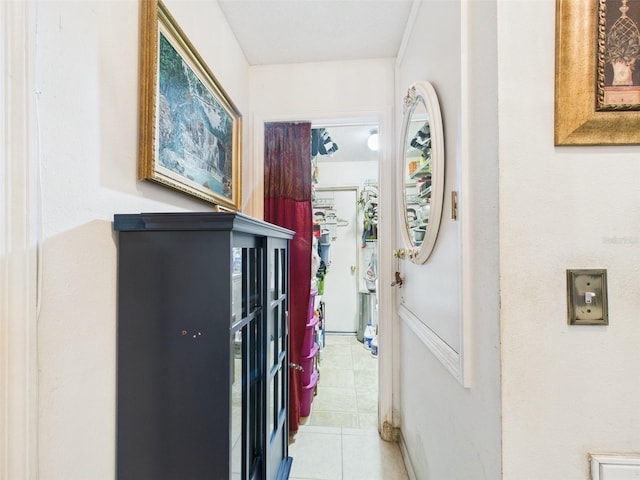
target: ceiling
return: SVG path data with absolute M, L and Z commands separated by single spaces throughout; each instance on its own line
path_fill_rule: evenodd
M 219 0 L 220 5 L 250 65 L 281 64 L 396 57 L 401 45 L 404 32 L 410 17 L 411 7 L 415 0 Z
M 286 64 L 396 57 L 401 46 L 405 30 L 409 21 L 413 3 L 420 0 L 217 0 L 250 65 Z M 340 148 L 334 155 L 318 157 L 323 161 L 338 161 L 377 160 L 377 152 L 371 152 L 365 145 L 373 124 L 327 126 L 332 138 Z

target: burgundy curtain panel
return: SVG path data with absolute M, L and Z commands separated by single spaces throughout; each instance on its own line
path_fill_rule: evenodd
M 290 295 L 289 308 L 290 330 L 290 362 L 300 365 L 300 354 L 309 310 L 311 270 L 312 226 L 311 184 L 311 123 L 266 123 L 265 127 L 264 208 L 264 217 L 266 221 L 297 232 L 290 244 Z M 302 390 L 301 375 L 297 369 L 289 368 L 290 411 L 289 418 L 289 431 L 294 434 L 298 430 L 300 414 L 300 402 Z

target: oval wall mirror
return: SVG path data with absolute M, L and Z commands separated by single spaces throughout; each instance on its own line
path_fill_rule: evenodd
M 411 85 L 404 100 L 404 114 L 400 144 L 401 149 L 398 161 L 399 167 L 398 177 L 400 181 L 398 188 L 399 193 L 400 217 L 403 225 L 402 232 L 407 246 L 408 256 L 413 263 L 420 264 L 426 262 L 433 250 L 438 233 L 442 213 L 444 193 L 444 140 L 441 113 L 436 93 L 430 82 L 422 81 Z

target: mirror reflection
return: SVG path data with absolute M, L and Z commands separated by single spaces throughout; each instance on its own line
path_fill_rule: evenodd
M 244 327 L 234 332 L 233 337 L 232 380 L 231 405 L 231 432 L 230 432 L 232 444 L 231 463 L 232 466 L 233 478 L 240 478 L 242 471 L 242 460 L 243 440 L 242 436 L 243 386 L 243 361 L 242 348 L 244 333 L 247 327 Z
M 444 162 L 442 124 L 437 96 L 431 84 L 427 82 L 418 82 L 411 86 L 404 100 L 404 115 L 401 142 L 402 150 L 400 157 L 400 184 L 402 217 L 404 221 L 403 235 L 409 251 L 409 258 L 415 263 L 424 263 L 433 249 L 438 231 L 441 215 L 444 184 Z
M 406 201 L 405 216 L 411 239 L 414 246 L 419 246 L 423 243 L 429 221 L 432 183 L 431 172 L 431 138 L 428 114 L 423 99 L 419 98 L 412 106 L 412 112 L 407 130 L 406 145 L 406 164 L 405 197 Z

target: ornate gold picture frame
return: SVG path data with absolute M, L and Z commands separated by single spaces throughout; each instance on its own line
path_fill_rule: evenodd
M 620 80 L 628 84 L 626 89 L 614 88 L 612 66 L 615 57 L 612 40 L 616 40 L 614 26 L 618 18 L 623 17 L 636 23 L 628 9 L 629 3 L 637 3 L 637 0 L 556 0 L 555 120 L 554 145 L 611 145 L 640 144 L 640 93 L 636 95 L 634 91 L 640 91 L 640 85 L 632 86 L 633 80 Z M 640 67 L 640 59 L 636 60 L 632 50 L 632 54 L 622 54 L 631 69 Z M 633 47 L 637 37 L 633 34 L 624 40 Z M 625 91 L 624 95 L 618 95 L 620 91 Z M 640 4 L 631 6 L 640 8 Z
M 231 210 L 238 210 L 240 203 L 240 184 L 241 115 L 195 48 L 161 1 L 157 0 L 141 0 L 140 98 L 138 179 L 151 180 Z

